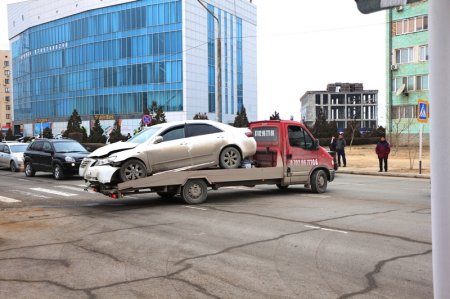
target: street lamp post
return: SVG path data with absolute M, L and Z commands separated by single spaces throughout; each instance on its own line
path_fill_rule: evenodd
M 209 10 L 207 6 L 201 1 L 203 0 L 197 0 L 205 9 L 217 22 L 218 26 L 217 49 L 217 109 L 216 107 L 217 120 L 218 122 L 222 122 L 222 81 L 221 58 L 221 26 L 220 21 L 211 10 Z

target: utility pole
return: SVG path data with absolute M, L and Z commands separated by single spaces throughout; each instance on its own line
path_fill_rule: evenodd
M 218 26 L 217 49 L 217 105 L 216 109 L 217 119 L 218 122 L 222 122 L 222 81 L 221 58 L 221 25 L 220 21 L 212 11 L 208 9 L 208 8 L 203 2 L 203 0 L 197 0 L 205 9 L 217 22 Z

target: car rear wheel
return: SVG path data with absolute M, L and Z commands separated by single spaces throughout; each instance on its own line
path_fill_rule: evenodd
M 61 180 L 65 178 L 65 176 L 62 169 L 61 165 L 57 164 L 55 164 L 53 168 L 53 175 L 56 180 Z
M 220 167 L 224 169 L 232 169 L 239 168 L 241 164 L 242 158 L 240 153 L 239 150 L 234 147 L 225 147 L 227 148 L 223 149 L 219 157 Z
M 10 164 L 10 168 L 11 172 L 17 172 L 18 170 L 18 169 L 14 161 L 11 161 Z
M 127 181 L 134 180 L 146 177 L 147 175 L 147 170 L 145 164 L 140 161 L 135 159 L 131 159 L 122 164 L 121 168 L 120 169 L 120 176 L 123 182 Z
M 25 174 L 27 177 L 31 177 L 35 176 L 35 170 L 34 170 L 31 162 L 26 162 L 25 165 Z
M 188 204 L 200 204 L 204 202 L 206 200 L 207 196 L 207 186 L 203 179 L 193 179 L 192 180 L 188 180 L 182 188 L 181 195 L 184 201 Z
M 326 191 L 327 187 L 327 176 L 325 172 L 325 171 L 320 169 L 313 172 L 311 176 L 311 190 L 316 193 L 323 193 Z

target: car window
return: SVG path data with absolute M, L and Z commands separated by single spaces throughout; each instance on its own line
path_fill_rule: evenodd
M 3 152 L 6 153 L 10 153 L 10 149 L 9 149 L 8 145 L 4 145 L 4 147 Z
M 16 153 L 19 152 L 24 152 L 26 150 L 27 146 L 27 144 L 22 144 L 18 145 L 14 145 L 10 146 L 11 151 Z
M 35 141 L 30 148 L 35 151 L 42 151 L 43 143 L 42 141 Z
M 298 147 L 306 149 L 312 149 L 314 144 L 314 140 L 313 139 L 302 127 L 296 126 L 289 126 L 288 129 L 289 144 L 293 147 Z
M 53 143 L 56 152 L 61 153 L 80 152 L 86 152 L 87 150 L 79 143 L 75 141 L 71 142 L 57 142 Z
M 163 142 L 168 141 L 184 138 L 185 137 L 184 126 L 177 126 L 166 131 L 161 135 L 163 138 Z
M 156 132 L 160 130 L 160 127 L 150 127 L 140 132 L 132 138 L 126 141 L 126 142 L 135 143 L 141 144 L 147 141 L 154 136 Z
M 207 124 L 189 124 L 187 127 L 187 137 L 191 137 L 203 135 L 218 133 L 222 132 L 223 131 L 211 125 Z
M 4 150 L 4 145 L 2 144 L 0 144 L 0 152 L 3 152 Z
M 43 151 L 52 151 L 52 147 L 50 143 L 49 142 L 45 142 L 43 145 Z

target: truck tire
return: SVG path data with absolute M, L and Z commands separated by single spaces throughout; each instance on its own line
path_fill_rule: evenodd
M 186 203 L 189 204 L 200 204 L 204 202 L 206 200 L 207 196 L 207 186 L 205 182 L 201 179 L 191 179 L 193 180 L 188 180 L 182 188 L 181 192 L 181 196 Z
M 35 175 L 35 170 L 34 170 L 31 162 L 26 162 L 25 165 L 25 175 L 28 177 L 34 177 Z
M 131 159 L 122 164 L 120 168 L 120 177 L 123 182 L 143 178 L 147 176 L 147 170 L 145 165 L 139 160 L 135 159 Z
M 324 170 L 319 169 L 319 170 L 314 171 L 312 175 L 311 176 L 311 190 L 316 193 L 323 193 L 326 191 L 327 187 L 327 176 Z
M 63 169 L 60 164 L 55 164 L 53 167 L 53 177 L 57 180 L 63 180 L 65 177 L 63 170 Z
M 219 160 L 220 166 L 221 168 L 226 169 L 232 169 L 239 168 L 241 165 L 242 158 L 240 153 L 239 150 L 234 147 L 229 146 L 225 148 L 224 148 L 220 154 Z

